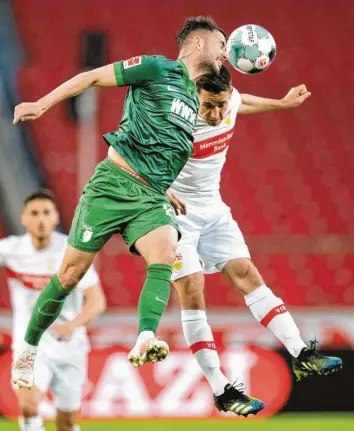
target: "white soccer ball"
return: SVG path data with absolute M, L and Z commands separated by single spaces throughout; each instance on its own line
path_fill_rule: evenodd
M 264 28 L 258 25 L 248 24 L 240 27 L 233 31 L 227 42 L 227 53 L 230 64 L 238 71 L 245 74 L 251 74 L 263 72 L 270 67 L 274 60 L 276 55 L 276 44 L 274 39 L 270 33 Z

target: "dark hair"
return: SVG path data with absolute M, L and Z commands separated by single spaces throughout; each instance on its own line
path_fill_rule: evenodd
M 232 85 L 232 81 L 231 74 L 225 66 L 222 66 L 218 74 L 214 73 L 209 73 L 204 75 L 197 81 L 196 85 L 198 91 L 203 90 L 217 94 L 223 91 L 227 91 Z
M 189 35 L 194 31 L 199 30 L 218 31 L 222 33 L 226 38 L 226 33 L 222 29 L 218 27 L 214 20 L 209 16 L 200 16 L 196 17 L 188 17 L 184 25 L 179 31 L 176 38 L 180 49 Z
M 24 200 L 24 206 L 25 206 L 30 202 L 34 200 L 40 199 L 41 200 L 50 200 L 56 206 L 57 206 L 57 202 L 54 193 L 48 189 L 43 188 L 32 191 L 30 194 L 28 194 Z

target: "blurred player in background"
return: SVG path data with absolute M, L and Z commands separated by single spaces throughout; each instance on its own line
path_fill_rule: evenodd
M 155 332 L 168 302 L 170 293 L 170 282 L 179 232 L 166 192 L 189 158 L 193 145 L 193 132 L 199 105 L 195 81 L 208 72 L 218 72 L 226 58 L 226 42 L 224 32 L 208 17 L 189 18 L 178 34 L 179 56 L 178 61 L 170 60 L 163 56 L 139 56 L 79 74 L 36 102 L 19 104 L 15 109 L 14 123 L 36 119 L 60 101 L 81 93 L 92 86 L 108 87 L 129 86 L 124 106 L 123 118 L 117 131 L 108 133 L 104 137 L 109 146 L 108 158 L 99 164 L 94 175 L 86 186 L 77 208 L 68 239 L 68 245 L 61 267 L 42 292 L 35 306 L 25 337 L 25 343 L 18 353 L 13 368 L 14 381 L 22 386 L 29 387 L 33 384 L 33 366 L 37 346 L 42 335 L 58 316 L 65 299 L 87 271 L 95 256 L 113 234 L 120 233 L 132 252 L 141 255 L 148 265 L 146 280 L 139 299 L 139 337 L 128 357 L 135 367 L 150 361 L 164 360 L 168 353 L 168 344 L 155 338 Z M 24 362 L 28 363 L 27 371 L 18 367 Z
M 22 416 L 18 419 L 21 431 L 44 431 L 43 422 L 38 410 L 39 404 L 50 387 L 54 395 L 57 409 L 56 426 L 57 431 L 76 431 L 80 429 L 76 422 L 87 374 L 87 363 L 89 347 L 85 326 L 105 310 L 105 299 L 97 273 L 91 267 L 74 292 L 67 300 L 58 317 L 57 323 L 48 330 L 41 339 L 35 369 L 35 386 L 30 390 L 15 388 Z M 23 236 L 8 236 L 0 241 L 0 265 L 5 266 L 8 278 L 13 312 L 13 338 L 12 347 L 15 352 L 22 344 L 27 325 L 36 301 L 41 291 L 59 268 L 65 251 L 67 236 L 54 231 L 60 220 L 54 196 L 50 191 L 42 189 L 33 192 L 26 198 L 22 215 L 22 223 L 28 232 Z M 52 314 L 50 304 L 45 304 L 45 313 Z
M 240 393 L 221 372 L 219 359 L 211 329 L 207 322 L 204 294 L 204 274 L 210 274 L 221 271 L 244 296 L 246 304 L 256 319 L 273 333 L 287 349 L 293 358 L 293 370 L 298 378 L 312 374 L 325 375 L 340 368 L 342 363 L 341 359 L 323 356 L 308 348 L 301 338 L 299 330 L 280 298 L 276 297 L 267 286 L 250 258 L 249 251 L 239 227 L 232 217 L 229 207 L 223 202 L 219 191 L 220 177 L 234 129 L 237 114 L 252 114 L 274 110 L 294 108 L 302 104 L 311 94 L 304 85 L 292 88 L 282 100 L 267 99 L 244 94 L 240 95 L 236 89 L 232 87 L 231 76 L 224 66 L 218 76 L 206 75 L 196 82 L 201 105 L 194 134 L 195 140 L 192 155 L 169 191 L 170 200 L 176 210 L 182 213 L 177 218 L 182 234 L 182 238 L 178 245 L 177 254 L 172 279 L 179 295 L 182 309 L 182 323 L 185 339 L 210 385 L 215 395 L 215 404 L 218 409 L 246 415 L 251 411 L 240 404 Z

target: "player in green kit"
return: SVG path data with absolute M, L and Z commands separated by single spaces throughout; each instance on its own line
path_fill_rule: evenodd
M 166 343 L 155 338 L 155 333 L 168 301 L 170 292 L 170 281 L 179 232 L 166 192 L 187 161 L 192 150 L 193 130 L 197 115 L 199 103 L 194 82 L 210 71 L 218 72 L 226 58 L 225 49 L 226 44 L 224 32 L 208 17 L 188 18 L 178 37 L 180 51 L 177 62 L 162 56 L 138 56 L 77 75 L 34 103 L 22 103 L 15 108 L 14 123 L 38 118 L 51 107 L 65 99 L 81 93 L 92 86 L 108 87 L 119 86 L 128 86 L 122 121 L 117 131 L 105 135 L 104 139 L 109 144 L 108 157 L 97 166 L 95 173 L 86 186 L 75 213 L 69 236 L 67 249 L 60 269 L 40 294 L 29 322 L 22 349 L 16 353 L 12 374 L 13 380 L 18 386 L 30 388 L 33 384 L 33 368 L 38 344 L 43 333 L 55 321 L 61 310 L 65 299 L 76 286 L 93 262 L 95 256 L 113 234 L 120 233 L 132 252 L 141 255 L 147 263 L 147 276 L 138 303 L 139 325 L 139 334 L 136 344 L 128 356 L 135 367 L 150 361 L 156 362 L 165 358 L 169 349 Z

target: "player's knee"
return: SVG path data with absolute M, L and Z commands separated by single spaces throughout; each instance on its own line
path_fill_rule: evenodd
M 148 259 L 148 264 L 155 263 L 164 264 L 172 266 L 175 260 L 176 256 L 176 254 L 177 244 L 169 243 L 168 243 L 161 247 L 153 253 L 151 253 Z
M 36 403 L 28 401 L 20 406 L 21 413 L 22 417 L 23 417 L 26 419 L 38 416 L 38 406 Z
M 244 280 L 248 278 L 252 272 L 254 266 L 252 262 L 248 259 L 235 259 L 233 267 L 234 271 L 234 275 L 237 279 Z

